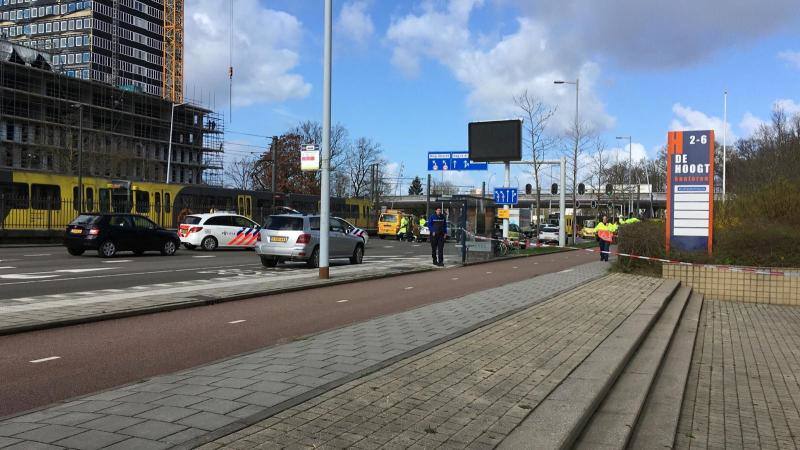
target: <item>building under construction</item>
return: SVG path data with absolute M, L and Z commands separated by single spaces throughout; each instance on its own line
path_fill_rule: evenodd
M 12 42 L 52 54 L 50 62 L 56 71 L 72 77 L 104 82 L 116 86 L 166 98 L 175 102 L 183 101 L 183 0 L 103 0 L 81 1 L 61 0 L 9 1 L 0 1 L 0 34 Z
M 83 154 L 82 175 L 144 181 L 167 182 L 167 167 L 170 171 L 169 181 L 173 183 L 223 185 L 222 159 L 224 126 L 222 117 L 212 111 L 191 102 L 176 104 L 160 97 L 118 88 L 106 83 L 63 75 L 52 71 L 53 54 L 0 40 L 0 168 L 31 170 L 76 175 L 78 154 Z

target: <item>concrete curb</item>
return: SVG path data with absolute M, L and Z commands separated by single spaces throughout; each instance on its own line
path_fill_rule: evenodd
M 193 449 L 253 425 L 285 410 L 303 403 L 340 386 L 385 368 L 395 363 L 414 356 L 491 324 L 536 306 L 540 305 L 577 288 L 571 287 L 556 292 L 534 303 L 513 309 L 475 324 L 451 334 L 434 340 L 428 343 L 385 360 L 366 368 L 311 390 L 271 407 L 267 408 L 261 412 L 230 424 L 224 427 L 174 447 L 176 449 Z M 608 275 L 600 275 L 586 279 L 585 283 L 593 282 Z M 304 339 L 315 335 L 316 333 L 298 339 Z
M 220 303 L 242 300 L 263 296 L 281 294 L 363 281 L 368 281 L 399 276 L 441 270 L 433 267 L 423 267 L 400 272 L 369 275 L 362 278 L 330 279 L 326 281 L 319 281 L 286 288 L 277 288 L 239 294 L 216 298 L 199 299 L 194 301 L 168 303 L 150 307 L 57 320 L 43 323 L 27 324 L 16 326 L 0 328 L 0 336 L 83 324 L 172 311 L 194 307 L 207 306 Z M 485 261 L 478 261 L 461 264 L 452 267 L 462 267 L 520 258 L 526 258 L 576 250 L 566 249 L 542 254 L 520 255 L 508 256 Z

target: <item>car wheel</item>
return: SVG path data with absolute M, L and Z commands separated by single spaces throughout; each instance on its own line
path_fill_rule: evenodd
M 177 250 L 177 244 L 172 240 L 166 240 L 162 245 L 162 247 L 160 251 L 162 255 L 167 256 L 171 256 L 175 254 Z
M 319 249 L 315 248 L 307 262 L 308 267 L 313 268 L 318 268 L 319 266 Z
M 195 245 L 187 243 L 183 243 L 184 247 L 188 250 L 193 250 L 197 247 Z
M 212 251 L 216 249 L 218 245 L 218 244 L 217 240 L 213 237 L 211 236 L 207 236 L 202 240 L 201 245 L 202 249 L 206 251 Z
M 263 266 L 273 268 L 271 267 L 276 267 L 278 263 L 278 259 L 273 257 L 261 256 L 260 258 Z
M 116 254 L 117 250 L 115 243 L 110 240 L 102 242 L 98 248 L 98 252 L 99 256 L 108 258 L 112 257 Z
M 85 251 L 84 249 L 73 248 L 69 248 L 67 249 L 69 254 L 74 256 L 78 256 L 82 255 Z
M 350 262 L 352 264 L 361 264 L 363 260 L 364 250 L 363 246 L 359 245 L 357 245 L 352 256 L 351 255 Z

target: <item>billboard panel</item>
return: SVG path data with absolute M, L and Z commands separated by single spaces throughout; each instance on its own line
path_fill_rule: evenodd
M 469 150 L 469 160 L 477 162 L 491 162 L 520 161 L 522 157 L 522 120 L 505 120 L 503 121 L 475 122 L 469 123 L 468 128 Z
M 667 201 L 668 223 L 666 229 L 666 250 L 674 249 L 682 251 L 703 251 L 712 252 L 713 228 L 714 174 L 714 130 L 668 132 L 667 163 Z

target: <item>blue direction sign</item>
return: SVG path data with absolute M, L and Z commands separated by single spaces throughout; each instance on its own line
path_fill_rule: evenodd
M 470 161 L 468 151 L 463 153 L 452 153 L 451 160 L 450 170 L 469 171 L 484 170 L 488 170 L 488 163 L 483 162 L 483 163 L 474 162 Z
M 518 201 L 518 192 L 517 188 L 494 188 L 494 202 L 497 204 L 506 205 L 517 205 Z
M 488 170 L 488 163 L 478 163 L 470 161 L 468 153 L 438 152 L 428 152 L 428 171 L 446 171 L 450 170 L 461 171 Z

